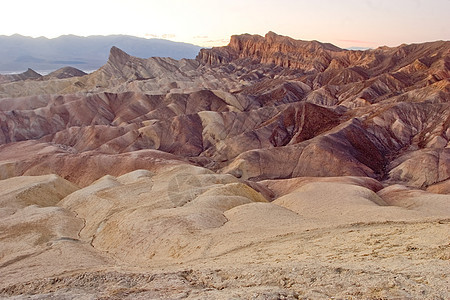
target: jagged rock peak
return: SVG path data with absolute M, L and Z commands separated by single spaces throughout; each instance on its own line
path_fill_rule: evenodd
M 0 84 L 3 83 L 13 82 L 27 80 L 33 80 L 38 79 L 42 77 L 43 76 L 30 68 L 28 68 L 28 70 L 22 73 L 18 74 L 10 74 L 4 75 L 0 74 Z
M 38 78 L 42 76 L 42 75 L 33 70 L 34 69 L 28 68 L 25 72 L 20 75 L 22 75 L 27 78 Z
M 329 43 L 323 43 L 316 41 L 311 41 L 297 40 L 287 36 L 280 35 L 274 32 L 270 31 L 263 37 L 259 35 L 241 34 L 243 35 L 232 35 L 229 46 L 237 50 L 240 48 L 235 48 L 238 44 L 246 43 L 250 41 L 256 43 L 263 43 L 269 47 L 275 45 L 282 48 L 290 47 L 294 48 L 315 47 L 319 47 L 331 51 L 342 51 L 342 49 Z M 242 48 L 239 50 L 243 50 Z
M 279 35 L 273 32 L 268 32 L 265 36 L 246 34 L 232 36 L 228 45 L 224 47 L 218 47 L 210 49 L 202 49 L 197 57 L 200 62 L 211 65 L 216 65 L 230 62 L 237 59 L 244 59 L 249 58 L 253 61 L 265 64 L 274 64 L 283 67 L 309 69 L 317 69 L 321 71 L 326 67 L 329 62 L 330 53 L 345 51 L 344 50 L 331 44 L 314 41 L 308 41 L 296 40 L 286 36 Z
M 116 65 L 121 65 L 125 64 L 129 60 L 131 56 L 127 53 L 124 51 L 120 49 L 115 46 L 113 46 L 110 51 L 110 53 L 108 61 Z

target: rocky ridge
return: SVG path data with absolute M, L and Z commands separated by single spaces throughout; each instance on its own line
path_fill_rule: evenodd
M 28 69 L 28 70 L 22 73 L 16 74 L 11 74 L 1 75 L 0 73 L 0 84 L 12 82 L 21 81 L 32 79 L 39 79 L 43 76 L 33 70 L 29 68 Z
M 228 46 L 201 51 L 197 59 L 176 61 L 168 58 L 139 59 L 113 47 L 107 64 L 94 73 L 84 76 L 43 82 L 25 81 L 21 86 L 28 84 L 44 89 L 48 86 L 68 92 L 78 90 L 77 94 L 47 95 L 5 98 L 0 101 L 2 126 L 0 137 L 5 149 L 14 146 L 9 143 L 30 140 L 59 144 L 78 152 L 95 151 L 111 154 L 150 149 L 171 153 L 216 171 L 228 172 L 243 179 L 259 180 L 309 176 L 337 176 L 344 175 L 367 176 L 388 182 L 403 182 L 408 185 L 422 188 L 448 180 L 449 102 L 448 41 L 362 51 L 345 51 L 331 45 L 314 42 L 297 41 L 269 32 L 265 37 L 247 35 L 233 36 Z M 432 164 L 429 174 L 424 175 L 418 170 Z M 327 56 L 318 70 L 312 67 Z M 327 160 L 336 162 L 325 168 L 321 167 Z M 283 67 L 288 59 L 292 62 L 289 68 Z M 93 88 L 80 95 L 82 89 Z
M 63 67 L 46 75 L 42 77 L 42 80 L 59 79 L 69 78 L 74 77 L 80 77 L 88 74 L 85 72 L 73 67 Z

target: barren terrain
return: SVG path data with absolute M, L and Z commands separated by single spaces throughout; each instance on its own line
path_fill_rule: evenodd
M 446 41 L 351 52 L 328 44 L 295 40 L 269 32 L 265 37 L 248 35 L 232 36 L 229 46 L 201 50 L 196 60 L 161 58 L 140 59 L 113 47 L 108 62 L 94 73 L 83 75 L 70 68 L 44 78 L 5 77 L 0 87 L 0 299 L 449 299 L 450 242 L 450 42 Z

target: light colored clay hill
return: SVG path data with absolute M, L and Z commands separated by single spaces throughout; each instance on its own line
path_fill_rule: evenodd
M 19 299 L 21 294 L 34 294 L 36 299 L 50 297 L 175 298 L 186 297 L 190 299 L 205 297 L 225 299 L 232 295 L 240 298 L 257 297 L 308 297 L 324 299 L 330 297 L 380 297 L 445 298 L 448 293 L 447 287 L 449 214 L 448 197 L 393 186 L 376 192 L 364 186 L 378 189 L 380 185 L 363 178 L 329 178 L 316 183 L 313 179 L 293 182 L 284 180 L 262 183 L 275 194 L 282 195 L 272 202 L 231 175 L 216 174 L 206 169 L 187 165 L 165 167 L 157 172 L 138 170 L 118 177 L 106 176 L 81 190 L 57 176 L 20 177 L 0 181 L 0 185 L 8 188 L 0 196 L 2 203 L 9 202 L 9 214 L 4 209 L 0 227 L 7 234 L 2 236 L 0 294 Z M 37 197 L 52 199 L 44 203 L 31 202 Z
M 83 76 L 74 70 L 63 70 L 43 79 L 0 83 L 0 298 L 15 299 L 364 299 L 449 299 L 448 285 L 450 225 L 450 97 L 449 42 L 437 42 L 361 51 L 347 51 L 325 43 L 294 40 L 271 32 L 264 37 L 251 35 L 232 36 L 229 46 L 202 50 L 196 60 L 175 60 L 168 58 L 136 58 L 113 46 L 108 62 L 95 72 Z

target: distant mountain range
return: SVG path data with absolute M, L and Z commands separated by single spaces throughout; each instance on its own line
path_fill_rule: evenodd
M 345 48 L 347 50 L 362 51 L 373 49 L 374 48 L 366 47 L 362 47 L 355 46 L 351 47 Z
M 30 68 L 39 72 L 50 72 L 66 66 L 70 66 L 75 67 L 84 71 L 91 71 L 97 69 L 106 63 L 111 46 L 116 46 L 137 57 L 171 57 L 176 59 L 187 58 L 194 58 L 198 53 L 201 47 L 190 44 L 176 42 L 160 39 L 147 39 L 124 35 L 96 36 L 83 37 L 72 35 L 66 35 L 51 39 L 43 37 L 35 38 L 27 37 L 15 34 L 11 36 L 0 36 L 0 73 L 18 73 L 23 72 Z

